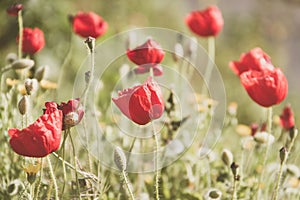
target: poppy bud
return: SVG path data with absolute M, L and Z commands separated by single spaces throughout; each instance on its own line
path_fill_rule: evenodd
M 180 43 L 176 43 L 174 49 L 174 51 L 172 55 L 173 55 L 173 59 L 175 62 L 179 62 L 177 61 L 180 60 L 184 55 L 184 51 L 182 45 Z
M 13 68 L 11 69 L 17 70 L 22 69 L 29 68 L 33 67 L 35 62 L 33 60 L 29 59 L 19 59 L 13 62 L 11 67 Z
M 13 5 L 8 8 L 7 7 L 7 11 L 6 9 L 8 15 L 13 16 L 17 16 L 20 10 L 21 11 L 23 9 L 23 5 L 21 4 L 15 4 Z
M 280 116 L 280 123 L 283 128 L 287 130 L 289 130 L 294 127 L 295 124 L 294 115 L 290 105 L 287 105 L 283 110 L 281 115 Z
M 18 58 L 18 56 L 14 53 L 11 53 L 7 54 L 6 58 L 6 62 L 9 64 L 10 64 L 17 60 Z
M 28 110 L 29 106 L 29 102 L 28 95 L 27 97 L 26 95 L 22 97 L 18 104 L 18 108 L 21 115 L 27 114 L 26 113 Z
M 39 82 L 44 78 L 46 69 L 46 66 L 41 66 L 43 67 L 39 67 L 35 73 L 35 79 Z
M 230 166 L 232 164 L 233 160 L 233 155 L 230 150 L 226 149 L 223 149 L 221 157 L 223 162 L 224 162 L 225 165 Z
M 116 147 L 114 151 L 114 161 L 117 166 L 119 170 L 124 171 L 126 170 L 127 165 L 127 161 L 126 157 L 124 153 L 120 147 Z

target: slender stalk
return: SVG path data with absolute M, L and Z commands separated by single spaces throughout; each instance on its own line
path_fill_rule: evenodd
M 86 80 L 86 86 L 83 92 L 82 96 L 83 100 L 82 105 L 83 103 L 83 107 L 86 111 L 87 99 L 88 91 L 89 91 L 91 84 L 93 81 L 94 77 L 95 59 L 95 53 L 94 49 L 95 43 L 95 39 L 90 37 L 85 41 L 89 49 L 90 60 L 91 64 L 90 70 L 90 74 L 88 78 L 86 77 L 89 80 Z M 89 143 L 87 133 L 87 128 L 85 120 L 83 120 L 83 124 L 85 136 L 86 144 L 88 145 Z M 92 172 L 92 161 L 89 152 L 87 152 L 88 162 L 88 167 L 90 172 Z
M 237 198 L 237 184 L 238 180 L 237 182 L 236 178 L 234 178 L 233 191 L 231 200 L 236 200 Z
M 43 170 L 43 158 L 41 158 L 41 166 L 40 175 L 37 185 L 36 191 L 33 199 L 35 200 L 36 199 L 37 200 L 39 195 L 41 183 L 42 182 Z
M 80 187 L 78 178 L 77 167 L 76 160 L 77 160 L 76 156 L 76 152 L 75 147 L 71 134 L 70 135 L 70 139 L 72 147 L 73 153 L 74 164 L 75 170 L 75 174 L 76 182 L 77 190 L 79 197 L 80 200 L 81 200 Z
M 50 174 L 54 187 L 55 196 L 55 200 L 59 200 L 58 191 L 58 187 L 54 173 L 50 158 L 48 157 L 50 156 L 47 156 L 47 160 L 49 167 Z
M 79 174 L 86 178 L 88 178 L 94 181 L 96 183 L 101 181 L 97 178 L 98 177 L 94 175 L 80 170 L 75 169 L 75 166 L 74 166 L 70 163 L 66 161 L 56 153 L 54 152 L 52 152 L 52 155 L 62 162 L 64 162 L 66 166 L 75 171 Z
M 159 140 L 158 133 L 156 133 L 155 128 L 153 122 L 151 122 L 152 124 L 153 131 L 153 135 L 155 140 L 156 148 L 156 153 L 155 158 L 156 156 L 155 167 L 156 174 L 155 177 L 155 196 L 156 200 L 159 200 L 160 199 L 159 194 L 159 181 L 160 177 L 159 162 Z
M 280 167 L 277 179 L 275 188 L 274 197 L 271 199 L 276 200 L 278 199 L 278 194 L 281 180 L 283 171 L 283 165 L 286 164 L 282 162 L 280 165 Z
M 62 163 L 63 171 L 63 175 L 64 179 L 63 180 L 63 184 L 61 192 L 61 199 L 63 199 L 64 191 L 67 180 L 66 171 L 65 163 L 63 161 Z M 70 132 L 70 129 L 66 130 L 68 131 L 65 131 L 64 139 L 62 147 L 62 157 L 65 161 L 65 141 L 67 137 L 67 136 Z
M 23 21 L 22 16 L 22 12 L 21 9 L 18 13 L 18 18 L 19 34 L 18 50 L 18 58 L 21 59 L 22 57 L 22 51 L 23 35 Z
M 268 136 L 266 149 L 263 159 L 264 159 L 262 164 L 263 168 L 261 173 L 259 181 L 259 185 L 262 183 L 264 176 L 265 168 L 269 152 L 270 147 L 269 142 L 269 136 Z M 267 117 L 267 133 L 270 134 L 271 134 L 272 130 L 272 115 L 273 111 L 272 107 L 270 107 L 268 108 Z M 261 187 L 259 186 L 257 196 L 257 199 L 262 199 L 260 198 L 261 192 Z
M 215 37 L 209 37 L 208 40 L 208 53 L 209 57 L 204 76 L 204 81 L 207 81 L 207 85 L 209 86 L 210 81 L 214 63 L 215 61 Z M 207 92 L 205 83 L 202 88 L 202 94 L 206 94 Z
M 284 158 L 282 162 L 281 162 L 279 171 L 277 179 L 275 188 L 274 193 L 273 200 L 277 200 L 278 199 L 278 195 L 280 186 L 281 178 L 282 180 L 283 167 L 286 163 L 290 154 L 291 151 L 294 145 L 294 143 L 296 138 L 296 134 L 292 139 L 288 147 L 287 152 L 285 159 Z
M 135 200 L 135 198 L 130 186 L 131 185 L 129 181 L 125 170 L 122 170 L 122 176 L 123 176 L 126 187 L 131 199 L 134 200 Z

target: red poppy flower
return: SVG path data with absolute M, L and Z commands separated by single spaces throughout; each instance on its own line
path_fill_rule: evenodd
M 70 100 L 67 103 L 63 102 L 58 106 L 58 109 L 62 110 L 63 114 L 63 130 L 74 126 L 78 124 L 82 119 L 84 114 L 84 110 L 81 104 L 80 103 L 80 99 L 78 98 Z
M 97 38 L 105 33 L 108 27 L 108 26 L 107 22 L 102 19 L 102 17 L 93 12 L 88 12 L 86 13 L 82 12 L 78 12 L 73 18 L 73 31 L 77 34 L 81 36 L 86 38 L 90 36 L 96 38 Z
M 7 11 L 6 9 L 8 15 L 13 16 L 17 16 L 19 11 L 21 11 L 23 9 L 23 5 L 21 4 L 15 4 L 13 5 L 8 8 L 7 7 Z
M 287 94 L 288 90 L 288 83 L 286 78 L 280 69 L 273 69 L 275 70 L 270 70 L 258 71 L 250 70 L 241 74 L 240 77 L 241 82 L 248 94 L 254 101 L 260 105 L 265 107 L 269 107 L 279 103 L 283 101 Z
M 283 110 L 281 115 L 280 116 L 280 121 L 281 125 L 284 129 L 289 130 L 294 127 L 295 123 L 294 116 L 293 112 L 290 106 L 291 105 L 287 105 Z
M 42 157 L 46 156 L 59 148 L 61 139 L 62 125 L 62 111 L 58 110 L 56 103 L 52 102 L 48 102 L 45 104 L 46 108 L 43 115 L 38 118 L 34 123 L 25 128 L 21 130 L 14 128 L 8 130 L 10 137 L 10 144 L 12 148 L 17 154 L 25 156 L 34 157 Z
M 246 71 L 251 70 L 255 70 L 259 71 L 267 69 L 271 70 L 275 68 L 274 67 L 269 56 L 260 48 L 256 47 L 258 48 L 255 48 L 246 53 L 241 54 L 240 61 L 231 61 L 229 64 L 230 68 L 232 69 L 235 74 L 239 75 Z
M 223 19 L 222 14 L 218 7 L 214 6 L 209 6 L 207 9 L 199 11 L 194 11 L 188 14 L 186 18 L 185 17 L 185 22 L 192 32 L 193 32 L 199 36 L 205 37 L 212 36 L 216 36 L 222 29 L 224 24 L 224 20 Z
M 123 114 L 136 123 L 140 125 L 144 125 L 151 121 L 151 120 L 159 118 L 163 114 L 164 108 L 164 102 L 162 96 L 161 90 L 159 86 L 156 82 L 152 80 L 152 77 L 148 77 L 144 84 L 127 89 L 119 92 L 119 97 L 115 98 L 112 98 L 113 101 L 121 111 Z
M 163 71 L 161 66 L 157 65 L 158 64 L 163 60 L 165 54 L 160 45 L 155 41 L 151 39 L 148 39 L 145 43 L 131 50 L 127 49 L 127 56 L 131 61 L 137 65 L 139 66 L 134 70 L 136 74 L 141 74 L 146 73 L 150 71 L 150 68 L 153 68 L 153 71 L 155 76 L 159 76 L 163 74 Z
M 25 28 L 24 27 L 23 32 L 22 51 L 25 53 L 34 54 L 42 49 L 45 45 L 44 33 L 38 28 L 30 29 L 32 28 Z M 19 42 L 19 35 L 17 38 L 17 42 Z

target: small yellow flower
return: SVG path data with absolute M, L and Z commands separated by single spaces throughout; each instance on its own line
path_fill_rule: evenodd
M 6 81 L 6 85 L 9 86 L 13 87 L 13 86 L 17 85 L 20 81 L 16 79 L 7 78 Z
M 236 126 L 236 129 L 235 129 L 237 133 L 241 136 L 247 136 L 251 135 L 251 128 L 249 126 L 241 124 L 240 124 Z
M 47 80 L 41 80 L 40 82 L 40 86 L 44 89 L 57 89 L 58 86 L 57 83 L 52 82 Z
M 34 183 L 34 182 L 36 178 L 36 174 L 40 171 L 41 167 L 41 162 L 37 161 L 33 163 L 30 162 L 23 165 L 23 169 L 26 173 L 27 175 L 27 179 L 30 184 Z

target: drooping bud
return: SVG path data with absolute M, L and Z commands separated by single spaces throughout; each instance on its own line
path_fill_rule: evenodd
M 8 8 L 7 7 L 7 11 L 6 9 L 8 15 L 13 16 L 17 16 L 20 10 L 21 11 L 23 9 L 23 5 L 21 4 L 14 4 Z
M 114 161 L 117 166 L 119 170 L 124 171 L 125 171 L 127 166 L 127 162 L 126 157 L 123 151 L 120 147 L 116 147 L 114 151 Z
M 23 96 L 20 100 L 18 104 L 18 108 L 21 115 L 27 114 L 25 113 L 28 111 L 29 107 L 29 101 L 28 96 L 24 95 L 26 96 Z
M 283 164 L 287 158 L 288 156 L 288 152 L 286 148 L 287 147 L 282 147 L 279 152 L 281 164 Z
M 27 94 L 30 95 L 38 89 L 38 83 L 36 79 L 26 79 L 24 83 L 24 84 L 26 91 Z
M 39 82 L 43 79 L 45 74 L 46 66 L 41 66 L 43 67 L 38 68 L 36 72 L 35 71 L 35 76 L 34 76 L 37 81 Z
M 223 162 L 224 162 L 225 165 L 230 166 L 232 164 L 233 160 L 233 155 L 231 151 L 227 149 L 223 149 L 221 157 Z
M 174 49 L 174 51 L 172 55 L 173 55 L 173 59 L 175 62 L 179 62 L 177 61 L 180 60 L 184 55 L 184 51 L 182 45 L 180 43 L 176 43 Z
M 16 70 L 21 69 L 30 68 L 34 66 L 34 61 L 30 59 L 19 59 L 13 62 L 11 68 L 12 66 L 12 69 Z
M 9 65 L 10 64 L 17 60 L 18 58 L 17 54 L 13 53 L 8 53 L 6 57 L 6 61 Z
M 195 53 L 197 50 L 197 38 L 193 37 L 192 37 L 189 42 L 189 45 L 187 51 L 187 56 L 191 58 Z
M 290 129 L 289 132 L 290 138 L 293 139 L 297 137 L 298 133 L 298 129 L 294 127 Z

